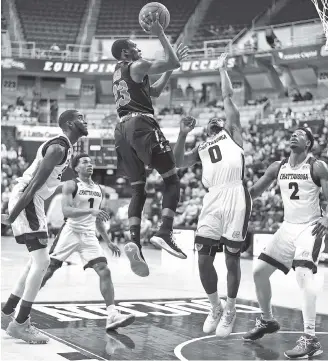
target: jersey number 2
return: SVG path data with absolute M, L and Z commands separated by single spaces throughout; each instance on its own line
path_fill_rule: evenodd
M 210 147 L 208 150 L 210 157 L 212 163 L 216 163 L 222 160 L 222 155 L 220 149 L 218 145 L 217 145 Z
M 113 85 L 113 91 L 117 108 L 122 107 L 126 105 L 130 102 L 131 98 L 130 93 L 129 95 L 127 83 L 123 80 L 121 80 L 118 85 L 116 84 Z
M 94 202 L 94 198 L 90 198 L 89 200 L 88 198 L 88 202 L 90 203 L 90 208 L 93 208 Z
M 291 200 L 298 200 L 300 199 L 298 195 L 297 194 L 299 190 L 298 183 L 294 182 L 290 182 L 292 183 L 289 183 L 289 189 L 293 189 L 294 190 L 290 197 Z

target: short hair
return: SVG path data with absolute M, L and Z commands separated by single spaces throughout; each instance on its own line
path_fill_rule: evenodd
M 113 42 L 111 50 L 113 57 L 117 60 L 121 60 L 122 52 L 124 49 L 128 49 L 129 47 L 129 39 L 119 39 Z
M 308 149 L 309 150 L 311 150 L 314 144 L 314 137 L 310 128 L 302 127 L 300 127 L 295 130 L 301 130 L 305 132 L 307 136 L 310 141 L 310 145 Z
M 74 118 L 76 114 L 78 111 L 75 109 L 70 109 L 65 111 L 60 115 L 58 120 L 58 124 L 61 129 L 65 128 L 67 122 L 74 120 Z
M 78 164 L 79 164 L 79 160 L 82 158 L 86 157 L 90 158 L 90 156 L 86 153 L 80 153 L 73 157 L 72 161 L 71 162 L 71 168 L 72 168 L 75 173 L 76 171 L 75 169 Z

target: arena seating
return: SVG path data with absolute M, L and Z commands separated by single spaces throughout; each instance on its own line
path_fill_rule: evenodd
M 72 0 L 16 0 L 16 5 L 26 40 L 36 42 L 37 48 L 48 49 L 55 43 L 62 50 L 66 49 L 66 44 L 75 44 L 80 27 L 82 18 L 88 4 L 88 0 L 70 1 Z
M 99 35 L 113 36 L 117 35 L 121 36 L 140 35 L 145 35 L 138 22 L 138 16 L 140 9 L 149 1 L 145 0 L 134 0 L 133 2 L 124 0 L 118 3 L 117 0 L 102 0 L 100 12 L 97 27 L 96 34 Z M 171 18 L 170 24 L 167 30 L 167 33 L 172 36 L 172 40 L 175 41 L 183 29 L 184 26 L 188 19 L 195 9 L 195 8 L 199 0 L 185 0 L 183 1 L 167 0 L 160 1 L 167 7 L 170 12 Z
M 287 5 L 280 10 L 271 20 L 271 24 L 283 24 L 283 23 L 306 20 L 316 18 L 318 18 L 318 14 L 314 6 L 311 1 L 307 0 L 291 0 L 285 4 Z
M 212 2 L 203 21 L 196 34 L 191 45 L 194 48 L 202 48 L 204 41 L 224 39 L 231 39 L 241 30 L 246 26 L 251 24 L 252 19 L 258 14 L 262 12 L 269 7 L 273 0 L 265 0 L 243 1 L 238 0 L 220 1 L 217 0 Z M 212 25 L 214 29 L 218 28 L 218 35 L 211 34 L 209 30 Z

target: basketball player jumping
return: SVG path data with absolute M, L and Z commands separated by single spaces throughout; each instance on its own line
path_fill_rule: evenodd
M 199 216 L 195 242 L 199 253 L 199 267 L 200 279 L 210 301 L 212 308 L 204 324 L 203 330 L 206 334 L 216 330 L 216 336 L 225 337 L 231 333 L 236 316 L 235 304 L 241 276 L 240 265 L 240 250 L 244 242 L 251 210 L 251 199 L 247 189 L 243 186 L 244 170 L 244 156 L 242 136 L 238 110 L 232 100 L 233 90 L 226 68 L 226 54 L 222 54 L 218 61 L 218 66 L 220 73 L 224 108 L 226 115 L 226 122 L 216 118 L 210 120 L 207 127 L 207 139 L 190 152 L 185 153 L 185 143 L 188 132 L 192 130 L 194 123 L 187 118 L 182 119 L 180 126 L 180 133 L 174 151 L 177 167 L 189 167 L 198 162 L 202 163 L 203 170 L 202 181 L 204 185 L 210 191 L 204 196 L 202 212 Z M 217 251 L 222 251 L 222 245 L 225 245 L 225 255 L 227 270 L 227 303 L 224 309 L 218 296 L 217 289 L 218 277 L 213 263 Z
M 67 110 L 60 115 L 58 122 L 63 133 L 43 143 L 38 149 L 35 160 L 19 179 L 13 189 L 9 201 L 9 215 L 1 215 L 1 223 L 11 225 L 17 243 L 25 244 L 30 254 L 29 262 L 18 280 L 2 310 L 2 316 L 8 322 L 7 333 L 11 336 L 25 341 L 29 343 L 47 343 L 50 339 L 30 324 L 30 316 L 31 308 L 40 288 L 41 283 L 50 261 L 47 249 L 48 238 L 47 229 L 47 221 L 44 208 L 44 201 L 52 195 L 60 183 L 62 175 L 69 164 L 73 151 L 73 145 L 80 137 L 88 135 L 87 124 L 83 115 L 76 110 Z M 14 312 L 21 299 L 21 303 L 19 311 L 14 320 Z
M 93 167 L 90 157 L 86 154 L 79 154 L 72 159 L 72 168 L 77 174 L 78 178 L 66 182 L 63 186 L 62 209 L 66 221 L 61 231 L 57 236 L 51 251 L 51 261 L 41 286 L 44 286 L 48 279 L 61 267 L 63 262 L 74 252 L 78 252 L 84 264 L 84 269 L 93 268 L 99 276 L 100 282 L 100 290 L 104 298 L 108 312 L 108 316 L 106 326 L 106 331 L 131 324 L 135 320 L 135 315 L 122 315 L 115 309 L 114 298 L 114 289 L 111 277 L 111 273 L 107 264 L 107 260 L 96 236 L 96 227 L 106 242 L 109 248 L 115 256 L 120 256 L 120 250 L 115 244 L 111 242 L 106 231 L 104 222 L 98 217 L 100 215 L 107 220 L 108 214 L 99 208 L 103 199 L 103 192 L 100 186 L 92 181 Z
M 323 238 L 328 230 L 328 219 L 327 215 L 323 217 L 319 202 L 319 195 L 321 187 L 325 198 L 328 199 L 328 166 L 322 161 L 316 160 L 309 153 L 313 145 L 314 139 L 311 131 L 307 128 L 298 128 L 292 135 L 290 141 L 291 152 L 289 158 L 275 162 L 268 168 L 264 175 L 250 190 L 252 198 L 258 197 L 277 179 L 280 186 L 284 209 L 284 222 L 260 255 L 253 272 L 258 302 L 262 311 L 262 317 L 256 321 L 256 327 L 244 335 L 244 340 L 255 340 L 261 338 L 266 334 L 277 332 L 280 327 L 278 322 L 273 318 L 271 303 L 271 291 L 270 278 L 274 271 L 278 269 L 287 274 L 292 267 L 296 270 L 296 278 L 302 293 L 303 302 L 302 309 L 304 325 L 304 334 L 299 339 L 295 348 L 284 353 L 287 358 L 303 358 L 317 355 L 322 353 L 321 345 L 315 335 L 316 307 L 316 290 L 315 279 L 320 253 L 324 247 Z
M 175 54 L 158 20 L 158 13 L 154 20 L 151 13 L 146 21 L 144 17 L 143 27 L 150 34 L 157 36 L 163 46 L 165 54 L 165 59 L 149 61 L 142 58 L 141 53 L 136 44 L 129 39 L 117 40 L 113 43 L 112 54 L 118 61 L 113 77 L 113 91 L 120 120 L 115 130 L 115 141 L 118 160 L 118 169 L 123 171 L 130 181 L 132 189 L 132 197 L 128 212 L 131 240 L 124 248 L 126 254 L 130 261 L 132 271 L 138 275 L 144 277 L 149 275 L 149 269 L 142 254 L 140 240 L 140 227 L 142 211 L 146 200 L 145 184 L 146 180 L 145 166 L 149 166 L 157 170 L 162 176 L 165 185 L 162 208 L 162 224 L 156 235 L 150 241 L 173 255 L 180 258 L 187 257 L 175 243 L 172 230 L 174 217 L 180 194 L 180 184 L 176 169 L 174 157 L 169 143 L 165 138 L 157 122 L 154 118 L 154 112 L 151 97 L 158 97 L 163 90 L 173 70 L 179 68 L 181 59 L 187 56 L 188 48 L 180 46 Z M 149 84 L 149 75 L 163 74 L 153 85 Z

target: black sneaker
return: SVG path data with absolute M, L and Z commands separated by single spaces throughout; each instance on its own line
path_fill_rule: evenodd
M 277 332 L 280 328 L 279 324 L 276 320 L 266 321 L 261 318 L 260 319 L 256 319 L 256 322 L 255 327 L 244 335 L 243 338 L 246 341 L 253 341 L 262 338 L 265 334 L 269 334 Z
M 292 359 L 301 359 L 315 356 L 319 355 L 323 353 L 322 347 L 319 341 L 318 341 L 317 337 L 305 334 L 299 338 L 296 343 L 296 346 L 292 349 L 285 352 L 284 354 L 287 358 Z
M 170 232 L 159 232 L 149 240 L 154 245 L 165 250 L 169 253 L 176 257 L 183 259 L 187 259 L 187 255 L 179 248 L 175 242 L 174 236 L 173 235 L 173 231 L 168 231 Z
M 132 271 L 137 275 L 141 277 L 147 277 L 149 274 L 149 268 L 145 260 L 141 250 L 141 246 L 139 247 L 136 243 L 130 242 L 124 246 L 124 251 L 130 262 L 130 266 Z

